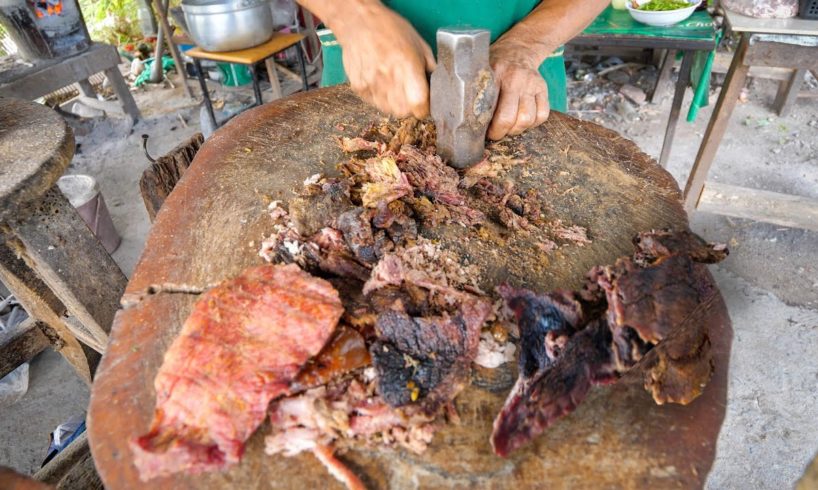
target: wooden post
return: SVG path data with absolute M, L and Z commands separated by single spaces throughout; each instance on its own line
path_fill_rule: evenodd
M 49 340 L 42 332 L 36 322 L 33 318 L 28 318 L 15 327 L 13 331 L 6 333 L 0 340 L 0 379 L 16 369 L 20 365 L 31 360 L 35 356 L 49 345 Z
M 684 192 L 684 204 L 686 211 L 691 212 L 695 210 L 705 184 L 706 178 L 726 129 L 731 115 L 745 82 L 749 68 L 743 61 L 749 44 L 749 34 L 743 33 L 740 43 L 736 51 L 717 102 L 705 133 L 695 161 L 686 184 Z
M 689 83 L 693 57 L 693 53 L 689 50 L 684 52 L 682 63 L 674 94 L 673 100 L 660 155 L 658 162 L 661 167 L 666 167 L 672 145 L 673 139 L 678 122 L 681 107 L 688 83 Z
M 160 28 L 165 31 L 165 38 L 172 56 L 176 65 L 178 74 L 187 94 L 190 98 L 194 98 L 193 94 L 188 84 L 182 59 L 177 47 L 172 39 L 172 30 L 168 21 L 165 9 L 163 3 L 169 4 L 169 0 L 162 2 L 162 0 L 153 0 L 153 4 L 160 20 Z
M 780 117 L 784 117 L 788 114 L 790 109 L 797 98 L 807 70 L 803 68 L 793 70 L 792 74 L 787 80 L 780 82 L 774 105 L 775 110 Z
M 81 344 L 63 319 L 67 309 L 54 294 L 17 255 L 5 242 L 0 241 L 0 279 L 13 294 L 31 317 L 41 322 L 38 327 L 45 332 L 53 348 L 61 354 L 85 382 L 90 385 L 95 370 L 101 356 L 94 350 Z M 14 247 L 19 249 L 21 245 Z
M 55 185 L 43 197 L 39 205 L 27 217 L 7 222 L 9 226 L 22 245 L 22 253 L 28 265 L 58 297 L 68 310 L 82 325 L 82 331 L 75 331 L 75 335 L 82 338 L 89 346 L 102 353 L 107 345 L 110 328 L 127 280 L 113 260 L 76 211 Z
M 276 64 L 271 56 L 265 60 L 265 64 L 270 81 L 271 85 L 271 90 L 273 97 L 273 101 L 282 97 L 282 92 L 280 84 L 278 78 L 278 73 L 276 68 Z

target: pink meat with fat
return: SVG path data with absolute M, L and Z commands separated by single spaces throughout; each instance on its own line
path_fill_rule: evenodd
M 164 361 L 155 379 L 156 409 L 150 432 L 131 441 L 135 464 L 143 480 L 182 471 L 197 472 L 224 468 L 239 461 L 246 441 L 264 419 L 269 402 L 276 397 L 289 394 L 289 385 L 307 361 L 319 352 L 331 336 L 344 310 L 337 292 L 328 282 L 311 276 L 293 264 L 254 267 L 208 291 L 197 302 L 179 334 L 166 353 Z

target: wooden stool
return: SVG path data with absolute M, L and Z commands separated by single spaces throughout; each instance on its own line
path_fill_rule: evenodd
M 15 99 L 0 99 L 0 239 L 0 279 L 18 300 L 31 317 L 25 324 L 25 335 L 31 342 L 18 341 L 13 356 L 17 364 L 27 361 L 43 348 L 43 335 L 53 347 L 63 355 L 83 380 L 90 384 L 98 361 L 108 342 L 108 333 L 127 280 L 100 242 L 55 185 L 69 164 L 74 152 L 74 137 L 58 113 L 38 104 Z M 5 344 L 0 346 L 0 358 L 10 358 Z
M 139 110 L 122 75 L 119 70 L 120 56 L 113 46 L 101 43 L 93 43 L 89 49 L 74 56 L 39 63 L 32 67 L 13 68 L 0 73 L 0 97 L 14 97 L 32 100 L 76 82 L 79 86 L 81 94 L 86 98 L 96 102 L 95 93 L 88 78 L 99 72 L 104 72 L 110 82 L 124 113 L 135 123 L 141 116 Z
M 206 60 L 246 65 L 250 69 L 253 81 L 255 104 L 247 107 L 248 108 L 263 104 L 256 65 L 264 60 L 275 99 L 281 97 L 281 89 L 279 85 L 275 64 L 271 58 L 276 54 L 294 45 L 299 44 L 297 51 L 301 70 L 304 91 L 308 91 L 308 84 L 304 54 L 299 43 L 304 39 L 304 35 L 297 33 L 276 33 L 270 40 L 263 44 L 243 50 L 224 52 L 207 52 L 198 47 L 192 49 L 186 52 L 194 61 L 205 104 L 213 127 L 218 127 L 205 80 L 200 60 Z

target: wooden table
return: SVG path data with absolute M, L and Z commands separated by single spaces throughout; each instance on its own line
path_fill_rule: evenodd
M 270 58 L 276 54 L 298 43 L 297 52 L 302 76 L 304 92 L 308 90 L 308 82 L 304 54 L 299 42 L 304 39 L 304 35 L 299 33 L 275 33 L 271 39 L 265 43 L 248 49 L 225 52 L 209 52 L 197 47 L 189 50 L 185 53 L 194 60 L 198 78 L 209 117 L 214 128 L 219 126 L 216 120 L 200 60 L 206 60 L 240 64 L 248 66 L 252 76 L 255 99 L 255 106 L 262 105 L 261 92 L 256 65 L 264 60 L 275 99 L 282 96 L 274 61 Z
M 818 200 L 796 196 L 711 182 L 707 182 L 706 178 L 726 130 L 731 115 L 742 90 L 750 67 L 757 66 L 792 68 L 803 78 L 804 70 L 818 70 L 818 47 L 782 42 L 766 35 L 792 36 L 807 44 L 818 41 L 818 22 L 800 19 L 755 19 L 727 10 L 725 14 L 726 25 L 732 31 L 741 34 L 741 40 L 734 56 L 684 190 L 685 207 L 688 211 L 699 210 L 730 216 L 757 220 L 787 226 L 818 230 Z
M 663 27 L 648 26 L 635 21 L 627 11 L 615 10 L 609 5 L 582 33 L 570 41 L 568 45 L 585 46 L 617 46 L 638 48 L 667 49 L 660 71 L 660 75 L 651 97 L 655 94 L 661 80 L 669 77 L 677 51 L 684 52 L 660 155 L 658 161 L 661 166 L 665 168 L 671 150 L 672 142 L 678 122 L 685 91 L 690 81 L 690 74 L 694 56 L 697 51 L 712 51 L 716 46 L 716 28 L 712 18 L 704 11 L 695 12 L 690 18 L 673 26 Z
M 127 279 L 76 211 L 55 185 L 69 164 L 74 152 L 74 137 L 61 117 L 54 111 L 39 104 L 15 99 L 0 99 L 0 279 L 18 300 L 30 316 L 25 332 L 31 342 L 16 344 L 29 350 L 5 351 L 6 345 L 1 346 L 0 358 L 7 360 L 14 354 L 19 361 L 26 362 L 41 335 L 71 364 L 81 379 L 90 384 L 101 354 L 105 349 L 111 324 Z
M 153 381 L 165 353 L 197 298 L 190 294 L 143 295 L 151 286 L 176 284 L 195 288 L 218 282 L 262 261 L 257 254 L 261 239 L 273 229 L 266 207 L 271 199 L 289 199 L 305 178 L 316 173 L 336 174 L 335 165 L 342 157 L 335 136 L 356 134 L 381 116 L 342 85 L 308 92 L 243 113 L 213 134 L 161 208 L 123 299 L 130 307 L 119 312 L 91 394 L 88 422 L 91 451 L 107 489 L 276 488 L 340 488 L 310 454 L 292 458 L 265 456 L 263 450 L 264 426 L 251 438 L 241 464 L 223 473 L 172 476 L 143 483 L 138 478 L 127 442 L 148 429 L 155 403 Z M 375 488 L 688 488 L 700 488 L 713 462 L 717 435 L 725 412 L 728 362 L 732 330 L 722 298 L 713 284 L 702 286 L 712 292 L 711 300 L 693 321 L 708 325 L 715 354 L 716 374 L 702 396 L 687 406 L 657 406 L 644 390 L 638 369 L 613 386 L 595 388 L 578 410 L 555 425 L 529 447 L 504 460 L 492 454 L 488 440 L 492 422 L 514 380 L 513 370 L 500 368 L 490 376 L 477 372 L 471 385 L 455 400 L 462 422 L 439 430 L 429 450 L 422 455 L 364 448 L 346 453 L 343 458 Z M 521 189 L 535 186 L 547 194 L 552 212 L 568 222 L 588 227 L 593 243 L 584 247 L 568 246 L 546 256 L 532 246 L 513 252 L 481 240 L 476 233 L 454 225 L 435 229 L 433 235 L 442 246 L 474 258 L 486 289 L 503 280 L 541 290 L 578 287 L 585 273 L 595 264 L 606 264 L 632 252 L 631 238 L 639 231 L 665 227 L 688 228 L 675 180 L 632 143 L 600 126 L 555 113 L 544 125 L 508 141 L 527 150 L 531 164 L 518 164 L 516 180 Z
M 113 46 L 101 43 L 93 43 L 89 49 L 73 56 L 52 60 L 38 62 L 33 66 L 23 66 L 0 73 L 0 97 L 13 97 L 30 100 L 36 99 L 73 83 L 78 83 L 82 95 L 96 100 L 96 95 L 88 78 L 99 72 L 104 72 L 112 87 L 125 114 L 135 122 L 142 116 L 118 67 L 120 60 L 119 54 Z

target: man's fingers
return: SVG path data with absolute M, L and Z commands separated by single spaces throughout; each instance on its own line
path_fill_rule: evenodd
M 537 104 L 535 96 L 531 95 L 523 95 L 519 98 L 518 109 L 515 123 L 509 131 L 508 135 L 518 135 L 535 124 L 537 113 Z
M 517 118 L 517 113 L 519 105 L 519 93 L 507 90 L 501 82 L 500 92 L 496 109 L 487 134 L 488 138 L 492 140 L 498 140 L 506 136 L 515 123 Z
M 429 113 L 429 85 L 423 67 L 414 67 L 410 73 L 404 78 L 404 85 L 405 97 L 408 107 L 408 111 L 418 119 L 425 118 Z M 419 70 L 414 68 L 420 68 Z
M 426 71 L 430 73 L 436 68 L 436 61 L 433 53 L 430 47 L 424 41 L 423 46 L 423 51 L 425 62 L 426 67 Z
M 543 92 L 537 92 L 536 97 L 537 115 L 536 120 L 534 126 L 537 126 L 541 124 L 546 121 L 550 113 L 550 105 L 547 93 Z

